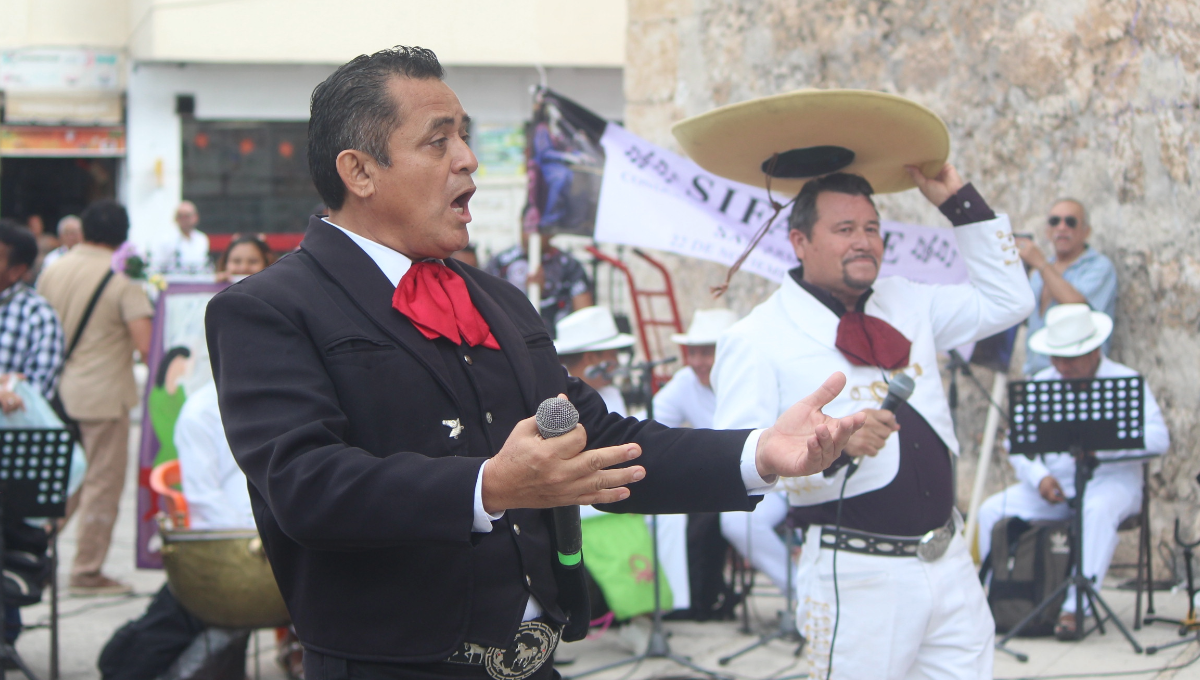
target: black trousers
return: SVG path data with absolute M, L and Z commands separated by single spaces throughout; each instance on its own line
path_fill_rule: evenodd
M 398 664 L 354 661 L 328 656 L 305 649 L 303 662 L 306 680 L 439 680 L 451 678 L 491 680 L 483 666 L 442 663 L 412 664 Z M 561 676 L 554 668 L 552 658 L 526 680 L 560 680 Z

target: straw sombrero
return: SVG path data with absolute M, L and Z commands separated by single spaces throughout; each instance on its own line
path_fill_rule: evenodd
M 877 193 L 899 192 L 915 186 L 903 166 L 916 165 L 928 178 L 937 175 L 949 156 L 949 135 L 945 123 L 932 111 L 903 97 L 874 91 L 806 89 L 721 107 L 676 123 L 671 130 L 686 153 L 703 168 L 722 177 L 754 186 L 763 186 L 773 156 L 777 153 L 770 188 L 792 196 L 811 178 L 839 171 L 865 176 Z

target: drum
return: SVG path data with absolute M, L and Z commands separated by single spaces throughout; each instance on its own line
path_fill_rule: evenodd
M 289 625 L 290 619 L 258 534 L 253 530 L 222 530 L 210 531 L 160 530 L 164 545 L 161 552 L 170 589 L 184 608 L 208 625 L 229 628 L 271 628 Z

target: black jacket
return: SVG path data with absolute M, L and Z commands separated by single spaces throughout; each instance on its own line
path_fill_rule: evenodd
M 580 412 L 590 448 L 634 441 L 642 445 L 646 479 L 632 486 L 630 499 L 605 509 L 620 512 L 680 512 L 751 509 L 758 498 L 746 496 L 738 462 L 747 431 L 676 430 L 607 413 L 601 398 L 590 387 L 566 375 L 539 315 L 513 285 L 450 259 L 446 263 L 465 279 L 470 295 L 500 344 L 501 351 L 456 346 L 446 340 L 428 341 L 391 304 L 393 287 L 370 257 L 340 231 L 313 217 L 299 251 L 215 296 L 206 310 L 207 336 L 227 439 L 247 478 L 259 531 L 301 641 L 319 653 L 368 661 L 423 662 L 445 659 L 463 640 L 500 647 L 512 640 L 530 593 L 560 622 L 566 619 L 559 602 L 577 600 L 575 581 L 554 574 L 549 511 L 510 510 L 490 533 L 472 533 L 475 484 L 482 461 L 498 452 L 518 420 L 532 416 L 541 400 L 565 392 Z M 465 426 L 456 439 L 444 421 L 457 419 Z

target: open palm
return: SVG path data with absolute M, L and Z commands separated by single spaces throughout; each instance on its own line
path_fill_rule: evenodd
M 756 461 L 759 474 L 766 480 L 772 476 L 797 477 L 812 475 L 824 470 L 836 460 L 852 435 L 864 425 L 866 417 L 862 412 L 843 418 L 832 418 L 820 410 L 835 398 L 846 385 L 846 376 L 840 372 L 835 372 L 813 393 L 790 407 L 779 417 L 774 425 L 762 434 L 756 452 Z

